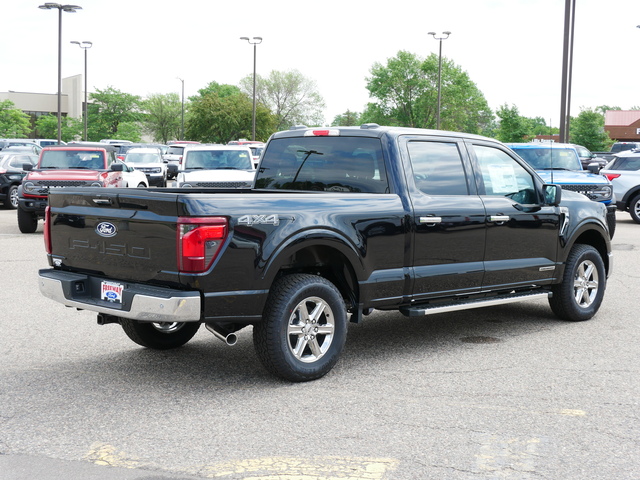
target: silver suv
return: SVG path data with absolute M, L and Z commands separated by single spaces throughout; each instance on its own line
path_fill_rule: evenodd
M 629 212 L 632 218 L 635 222 L 640 224 L 640 150 L 627 150 L 615 155 L 615 157 L 600 173 L 608 178 L 611 182 L 613 186 L 616 199 L 616 206 L 618 210 Z

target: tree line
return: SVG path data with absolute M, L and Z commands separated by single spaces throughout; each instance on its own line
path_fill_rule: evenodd
M 175 93 L 150 95 L 145 98 L 120 91 L 112 87 L 90 93 L 87 108 L 88 140 L 95 141 L 105 138 L 114 138 L 139 142 L 144 135 L 165 144 L 172 140 L 193 140 L 205 143 L 223 143 L 240 138 L 251 138 L 253 110 L 253 76 L 243 77 L 238 85 L 218 84 L 215 80 L 184 101 Z M 425 59 L 406 51 L 399 51 L 395 57 L 387 59 L 386 64 L 376 63 L 371 67 L 366 86 L 371 100 L 360 113 L 348 111 L 335 117 L 329 124 L 336 126 L 360 125 L 364 123 L 436 129 L 439 58 L 433 53 Z M 548 126 L 542 117 L 530 118 L 521 116 L 516 105 L 502 105 L 493 113 L 482 93 L 464 70 L 449 59 L 442 58 L 441 85 L 440 129 L 485 135 L 506 142 L 525 142 L 539 135 L 556 135 L 559 129 Z M 274 132 L 287 129 L 294 125 L 320 126 L 325 124 L 323 114 L 325 103 L 314 81 L 294 70 L 286 72 L 274 71 L 265 77 L 256 74 L 256 140 L 266 140 Z M 57 138 L 57 115 L 43 115 L 32 125 L 29 117 L 7 100 L 0 103 L 0 137 L 27 137 L 34 133 L 37 138 Z M 570 120 L 570 141 L 596 151 L 607 150 L 612 141 L 604 129 L 604 112 L 620 107 L 599 106 L 594 109 L 583 109 L 578 116 Z M 83 120 L 63 116 L 61 135 L 64 141 L 81 139 L 83 134 Z

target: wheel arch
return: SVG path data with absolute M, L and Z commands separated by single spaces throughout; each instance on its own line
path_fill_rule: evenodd
M 353 310 L 358 303 L 359 295 L 359 278 L 364 272 L 364 265 L 355 245 L 335 232 L 327 231 L 314 231 L 301 234 L 291 238 L 272 255 L 264 270 L 263 278 L 268 285 L 273 285 L 276 280 L 282 276 L 294 273 L 306 273 L 321 276 L 333 283 L 340 292 L 344 299 L 348 310 Z
M 575 244 L 585 244 L 594 247 L 599 253 L 604 263 L 607 276 L 610 274 L 611 267 L 609 254 L 611 250 L 611 247 L 609 238 L 605 231 L 593 225 L 584 225 L 582 230 L 575 236 L 572 241 L 565 249 L 564 262 Z
M 640 185 L 637 185 L 626 192 L 622 200 L 624 203 L 626 212 L 627 211 L 629 211 L 630 207 L 630 203 L 636 196 L 640 194 Z

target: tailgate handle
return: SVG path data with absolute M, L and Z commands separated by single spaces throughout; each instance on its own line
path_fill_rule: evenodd
M 93 202 L 100 205 L 111 205 L 111 203 L 112 203 L 110 198 L 95 198 L 94 197 Z

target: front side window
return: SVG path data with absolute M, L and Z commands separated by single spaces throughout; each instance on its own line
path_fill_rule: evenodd
M 533 204 L 538 202 L 532 175 L 527 171 L 510 156 L 501 150 L 492 147 L 475 145 L 474 149 L 482 177 L 482 182 L 486 195 L 504 196 L 522 204 Z
M 463 167 L 461 154 L 456 143 L 438 142 L 410 141 L 408 146 L 415 182 L 418 189 L 429 195 L 468 195 L 468 190 L 465 172 Z

